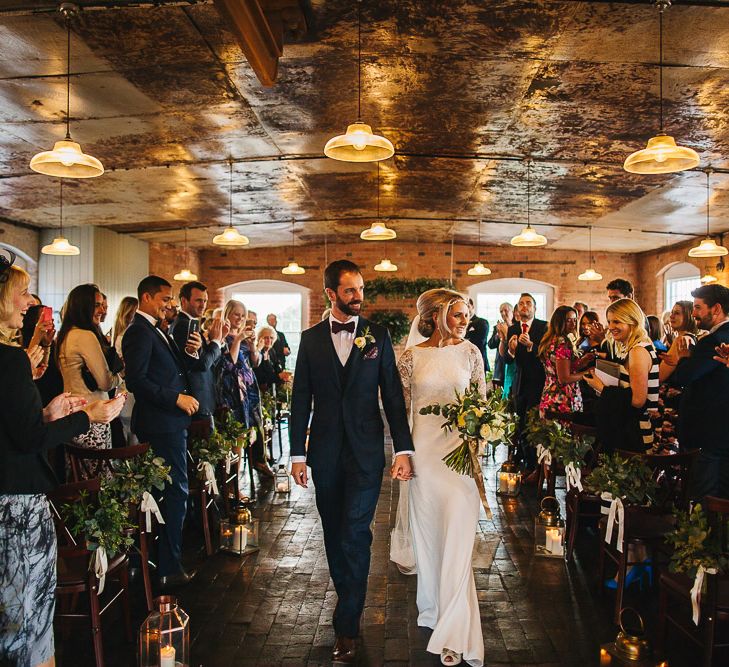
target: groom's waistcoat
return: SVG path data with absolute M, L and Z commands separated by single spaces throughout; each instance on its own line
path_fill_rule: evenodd
M 367 343 L 363 349 L 353 346 L 346 365 L 342 366 L 332 343 L 329 322 L 326 320 L 303 332 L 295 369 L 289 430 L 292 456 L 307 456 L 307 462 L 312 468 L 335 461 L 346 441 L 360 466 L 366 470 L 384 467 L 384 428 L 379 407 L 378 394 L 380 395 L 396 451 L 413 449 L 407 421 L 400 379 L 395 363 L 394 351 L 387 330 L 360 317 L 356 337 L 368 328 L 375 339 L 375 343 Z M 308 450 L 306 444 L 307 426 L 309 429 Z

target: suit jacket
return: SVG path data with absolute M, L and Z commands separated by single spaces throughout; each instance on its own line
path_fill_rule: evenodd
M 298 354 L 291 400 L 290 441 L 292 456 L 307 456 L 307 463 L 313 468 L 332 464 L 338 457 L 346 439 L 360 467 L 366 471 L 380 470 L 385 466 L 384 449 L 384 429 L 377 396 L 379 391 L 396 451 L 414 450 L 407 420 L 400 376 L 396 367 L 394 351 L 387 329 L 359 317 L 356 336 L 361 336 L 363 329 L 368 326 L 376 341 L 361 350 L 354 344 L 345 368 L 341 365 L 332 342 L 328 319 L 303 332 Z M 311 421 L 308 452 L 306 448 L 306 434 L 311 414 Z
M 496 350 L 495 362 L 493 374 L 493 379 L 502 382 L 504 381 L 505 373 L 505 363 L 504 358 L 498 351 L 500 340 L 498 334 L 498 330 L 494 328 L 487 344 L 488 348 Z
M 484 368 L 487 373 L 490 369 L 489 362 L 487 356 L 487 343 L 489 328 L 489 324 L 487 320 L 474 315 L 470 321 L 467 330 L 465 338 L 476 346 L 481 353 L 484 363 Z
M 701 448 L 709 450 L 729 449 L 729 370 L 725 365 L 713 360 L 714 348 L 721 343 L 729 343 L 729 323 L 725 323 L 714 332 L 701 338 L 693 347 L 691 356 L 679 362 L 669 381 L 672 385 L 683 387 L 678 413 L 679 417 L 678 434 L 682 448 Z
M 214 371 L 214 367 L 221 357 L 221 346 L 213 342 L 208 342 L 202 334 L 203 342 L 196 358 L 184 353 L 189 330 L 190 317 L 185 312 L 180 312 L 173 325 L 170 332 L 184 358 L 191 393 L 199 401 L 199 408 L 196 416 L 205 417 L 214 415 L 216 407 L 216 393 Z
M 517 345 L 515 357 L 507 353 L 504 358 L 505 363 L 516 363 L 517 370 L 514 382 L 513 395 L 525 402 L 528 408 L 538 404 L 540 400 L 545 381 L 545 373 L 543 364 L 537 355 L 539 345 L 547 327 L 547 322 L 534 318 L 529 333 L 530 338 L 534 343 L 531 352 L 523 345 Z M 521 321 L 516 321 L 508 328 L 506 340 L 510 340 L 513 335 L 519 336 L 521 332 Z
M 0 494 L 40 494 L 52 490 L 58 483 L 46 456 L 45 451 L 89 430 L 89 419 L 85 412 L 77 412 L 67 417 L 44 424 L 41 398 L 33 379 L 28 357 L 23 348 L 0 344 L 0 367 L 2 371 L 2 380 L 0 384 Z
M 277 372 L 283 371 L 285 369 L 286 361 L 286 357 L 284 354 L 284 347 L 290 347 L 284 334 L 276 329 L 277 337 L 273 345 L 276 355 Z
M 122 341 L 122 348 L 125 365 L 125 376 L 127 388 L 134 394 L 135 400 L 132 415 L 132 429 L 134 433 L 144 435 L 172 433 L 184 430 L 189 426 L 190 418 L 176 405 L 178 394 L 190 394 L 184 360 L 173 339 L 169 337 L 167 343 L 161 336 L 159 330 L 141 315 L 136 314 L 131 324 L 125 332 Z

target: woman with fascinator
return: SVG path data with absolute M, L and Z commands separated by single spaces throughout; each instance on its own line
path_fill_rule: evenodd
M 469 317 L 469 308 L 464 296 L 448 288 L 425 291 L 417 300 L 418 330 L 424 341 L 406 349 L 398 363 L 415 449 L 412 459 L 415 477 L 401 484 L 398 520 L 392 535 L 391 558 L 404 574 L 417 574 L 418 625 L 434 629 L 427 647 L 428 652 L 439 654 L 443 665 L 455 665 L 464 661 L 473 667 L 482 667 L 484 658 L 484 648 L 479 609 L 471 559 L 481 505 L 479 493 L 474 478 L 457 473 L 445 465 L 443 458 L 461 444 L 458 432 L 443 432 L 440 418 L 433 415 L 420 415 L 420 408 L 435 403 L 443 404 L 452 401 L 455 391 L 462 392 L 477 381 L 481 394 L 487 394 L 483 358 L 477 347 L 465 340 Z

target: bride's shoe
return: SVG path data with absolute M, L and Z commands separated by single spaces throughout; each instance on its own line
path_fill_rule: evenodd
M 444 648 L 441 653 L 441 662 L 443 665 L 452 666 L 460 664 L 462 660 L 461 654 L 455 652 L 447 648 Z

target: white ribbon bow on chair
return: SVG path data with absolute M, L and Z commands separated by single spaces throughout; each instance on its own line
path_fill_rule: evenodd
M 547 467 L 551 467 L 552 458 L 551 451 L 543 446 L 542 444 L 538 444 L 536 450 L 539 465 L 540 464 L 544 463 Z
M 701 593 L 705 574 L 717 574 L 717 568 L 706 568 L 702 565 L 699 565 L 695 578 L 693 586 L 691 589 L 690 594 L 692 606 L 692 617 L 694 624 L 698 626 L 700 618 L 700 609 Z
M 608 544 L 612 542 L 613 527 L 617 522 L 618 531 L 616 547 L 619 552 L 623 553 L 624 525 L 624 521 L 625 517 L 623 504 L 620 498 L 613 498 L 609 510 L 606 528 L 605 540 Z
M 219 492 L 215 476 L 215 472 L 212 464 L 206 461 L 200 461 L 197 467 L 197 470 L 203 473 L 204 484 L 209 487 L 209 490 L 213 495 L 218 496 Z
M 100 546 L 95 551 L 93 563 L 94 571 L 99 582 L 98 593 L 100 596 L 103 592 L 105 584 L 105 579 L 108 568 L 108 560 L 105 548 Z
M 577 488 L 580 493 L 584 490 L 581 481 L 581 469 L 572 462 L 565 465 L 566 482 L 567 490 L 568 491 L 572 488 Z
M 238 456 L 234 451 L 228 451 L 226 455 L 225 464 L 225 471 L 226 475 L 230 474 L 231 467 L 233 463 L 237 462 Z
M 151 520 L 151 516 L 153 512 L 159 524 L 164 524 L 165 522 L 162 516 L 158 505 L 153 496 L 148 491 L 144 491 L 140 505 L 140 510 L 145 513 L 146 527 L 146 532 L 148 533 L 152 531 Z

